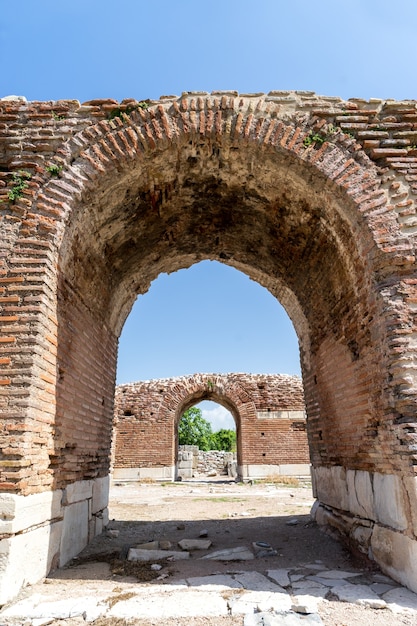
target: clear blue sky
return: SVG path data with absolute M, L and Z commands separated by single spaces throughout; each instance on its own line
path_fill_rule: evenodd
M 234 89 L 244 93 L 282 89 L 311 90 L 324 95 L 371 98 L 417 99 L 417 0 L 350 0 L 342 3 L 335 0 L 213 0 L 143 1 L 137 0 L 70 0 L 66 3 L 48 0 L 0 0 L 0 97 L 14 94 L 37 100 L 112 98 L 119 100 L 130 97 L 143 99 L 195 90 Z M 190 374 L 198 371 L 213 372 L 246 371 L 299 373 L 297 341 L 292 326 L 279 304 L 269 293 L 233 269 L 206 261 L 194 268 L 158 278 L 145 296 L 140 296 L 122 332 L 119 356 L 118 382 Z

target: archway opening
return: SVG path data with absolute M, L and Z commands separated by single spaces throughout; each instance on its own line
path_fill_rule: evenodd
M 206 400 L 188 408 L 182 415 L 178 424 L 178 446 L 175 476 L 177 480 L 193 479 L 204 480 L 209 478 L 226 480 L 227 479 L 234 480 L 237 476 L 237 437 L 235 420 L 231 412 L 222 405 L 212 401 Z
M 281 373 L 301 375 L 298 339 L 291 320 L 282 305 L 267 289 L 247 276 L 244 272 L 219 262 L 206 260 L 196 263 L 190 267 L 169 274 L 161 273 L 151 284 L 148 291 L 138 296 L 124 325 L 119 341 L 117 373 L 117 385 L 140 380 L 160 379 L 209 372 Z
M 139 297 L 126 323 L 120 339 L 118 377 L 120 383 L 151 380 L 156 387 L 160 381 L 159 399 L 164 403 L 164 391 L 175 383 L 175 378 L 200 374 L 242 372 L 248 376 L 281 373 L 292 375 L 300 372 L 298 341 L 291 320 L 276 298 L 266 289 L 240 271 L 218 262 L 205 261 L 169 275 L 162 274 L 152 283 L 148 292 Z M 238 475 L 249 478 L 255 466 L 265 465 L 264 473 L 275 473 L 279 471 L 278 465 L 308 465 L 308 459 L 283 455 L 279 463 L 270 448 L 292 445 L 287 441 L 300 436 L 295 433 L 286 413 L 283 419 L 281 410 L 291 408 L 282 402 L 278 405 L 265 396 L 273 381 L 258 381 L 255 391 L 250 392 L 253 397 L 263 397 L 258 408 L 259 414 L 268 412 L 266 426 L 263 422 L 265 415 L 260 418 L 254 428 L 262 432 L 262 442 L 249 441 L 249 435 L 240 436 L 240 418 L 235 407 L 227 405 L 228 401 L 221 390 L 214 395 L 208 379 L 207 385 L 194 391 L 184 410 L 191 408 L 190 402 L 212 401 L 219 402 L 216 409 L 229 417 L 229 425 L 236 434 L 236 455 L 239 467 L 243 467 L 242 445 L 263 448 L 262 459 L 253 455 L 246 462 L 248 469 Z M 147 429 L 143 425 L 147 418 L 146 400 L 142 408 L 142 425 L 138 416 L 135 432 L 129 431 L 129 441 L 125 437 L 122 444 L 116 445 L 123 433 L 118 432 L 118 424 L 126 424 L 132 407 L 126 406 L 116 423 L 113 463 L 118 476 L 130 457 L 131 468 L 139 469 L 137 475 L 158 475 L 146 467 L 164 463 L 166 467 L 173 467 L 173 478 L 190 476 L 192 471 L 178 472 L 178 465 L 183 459 L 175 447 L 173 460 L 168 453 L 161 454 L 161 437 L 169 444 L 169 437 L 159 434 L 162 426 L 158 425 L 158 411 L 153 396 L 148 396 L 153 408 L 148 410 L 155 423 Z M 140 446 L 148 451 L 143 455 L 140 470 L 137 451 L 139 444 L 138 433 L 142 433 Z M 278 409 L 279 421 L 270 419 Z M 150 449 L 155 449 L 154 459 L 150 459 Z M 307 448 L 307 436 L 304 431 L 304 448 Z M 166 474 L 160 470 L 160 477 L 166 480 Z M 305 467 L 294 472 L 308 472 Z M 178 444 L 178 431 L 173 436 Z

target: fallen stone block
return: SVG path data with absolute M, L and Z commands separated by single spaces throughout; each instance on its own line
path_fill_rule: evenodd
M 127 560 L 132 561 L 145 561 L 143 562 L 156 561 L 165 559 L 174 560 L 181 560 L 188 559 L 190 556 L 189 552 L 179 551 L 157 550 L 130 548 L 128 553 Z
M 254 559 L 254 555 L 249 549 L 244 546 L 221 550 L 211 553 L 199 558 L 204 559 L 209 559 L 223 561 L 235 561 L 250 560 Z
M 178 544 L 181 548 L 181 549 L 190 551 L 197 550 L 207 550 L 212 544 L 211 540 L 207 539 L 184 539 L 180 541 L 179 540 Z
M 158 541 L 152 541 L 140 544 L 136 544 L 134 547 L 135 549 L 150 550 L 157 550 L 161 547 L 160 546 Z

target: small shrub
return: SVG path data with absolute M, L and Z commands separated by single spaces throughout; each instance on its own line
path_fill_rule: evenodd
M 46 170 L 54 177 L 58 177 L 63 168 L 64 167 L 54 164 L 52 164 L 48 166 L 47 165 Z
M 12 180 L 14 184 L 12 188 L 8 191 L 8 199 L 12 202 L 14 202 L 21 197 L 22 197 L 24 189 L 28 188 L 28 181 L 31 179 L 32 175 L 28 172 L 24 170 L 21 170 L 12 174 Z

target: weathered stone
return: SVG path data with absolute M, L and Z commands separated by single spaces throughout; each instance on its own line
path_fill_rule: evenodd
M 59 521 L 51 525 L 42 526 L 9 538 L 3 538 L 0 542 L 0 574 L 7 583 L 0 586 L 0 607 L 16 595 L 23 585 L 34 584 L 41 578 L 47 575 L 53 563 L 56 565 L 59 556 L 63 522 Z M 24 567 L 22 567 L 23 560 L 24 558 Z
M 318 500 L 325 504 L 345 510 L 349 510 L 349 500 L 345 468 L 338 466 L 324 467 L 313 468 L 312 472 L 314 476 L 315 486 Z
M 212 544 L 211 540 L 205 539 L 207 540 L 201 539 L 183 539 L 178 542 L 178 545 L 184 550 L 192 551 L 197 550 L 207 550 Z
M 244 546 L 238 547 L 216 551 L 199 558 L 204 559 L 209 559 L 223 561 L 229 561 L 250 560 L 254 559 L 254 555 L 249 549 Z
M 381 565 L 382 570 L 395 580 L 408 587 L 413 591 L 417 593 L 417 570 L 415 566 L 417 562 L 417 543 L 403 534 L 381 526 L 375 525 L 371 541 L 371 548 L 374 556 Z
M 367 606 L 374 609 L 381 609 L 386 607 L 386 602 L 378 597 L 369 587 L 362 585 L 344 584 L 346 585 L 339 586 L 332 588 L 332 592 L 339 600 L 356 604 Z
M 295 613 L 283 613 L 276 615 L 269 613 L 258 612 L 258 613 L 245 615 L 244 620 L 244 626 L 302 626 L 300 625 L 309 626 L 321 626 L 323 623 L 319 615 L 314 614 L 308 615 L 303 615 Z
M 88 544 L 88 531 L 89 511 L 88 502 L 84 500 L 65 507 L 61 544 L 61 550 L 60 554 L 59 565 L 62 566 L 79 553 Z
M 108 505 L 108 500 L 110 480 L 109 475 L 104 477 L 95 479 L 93 482 L 92 493 L 92 504 L 91 511 L 93 515 L 97 513 L 106 509 Z
M 389 609 L 395 613 L 403 613 L 410 614 L 417 618 L 417 594 L 413 593 L 407 589 L 401 588 L 395 588 L 383 594 L 383 598 L 386 602 Z
M 404 489 L 401 477 L 394 475 L 384 475 L 375 473 L 373 483 L 374 487 L 375 515 L 377 521 L 394 529 L 403 530 L 407 529 L 407 516 L 405 510 L 405 503 L 406 493 Z
M 292 600 L 291 609 L 297 613 L 305 614 L 318 613 L 319 598 L 306 594 L 293 594 Z
M 166 559 L 174 560 L 179 560 L 188 559 L 190 556 L 189 552 L 182 551 L 158 550 L 147 549 L 129 548 L 127 559 L 131 561 L 154 561 Z
M 289 572 L 290 570 L 282 568 L 278 569 L 268 570 L 267 573 L 269 577 L 283 587 L 287 587 L 290 583 Z
M 411 521 L 414 535 L 417 537 L 417 476 L 405 476 L 402 480 L 405 488 L 407 492 L 410 505 L 410 509 Z
M 92 498 L 93 490 L 93 483 L 92 479 L 87 481 L 79 481 L 72 483 L 67 486 L 63 492 L 63 505 L 69 505 L 78 502 L 85 501 Z
M 352 514 L 365 518 L 373 520 L 375 519 L 374 507 L 374 494 L 372 486 L 372 477 L 370 473 L 365 471 L 351 470 L 347 470 L 346 475 L 349 503 L 349 509 Z
M 21 532 L 42 524 L 52 519 L 58 519 L 63 517 L 63 509 L 61 504 L 62 494 L 62 490 L 50 491 L 24 496 L 12 494 L 0 493 L 0 509 L 1 513 L 0 522 L 0 535 L 12 534 Z

